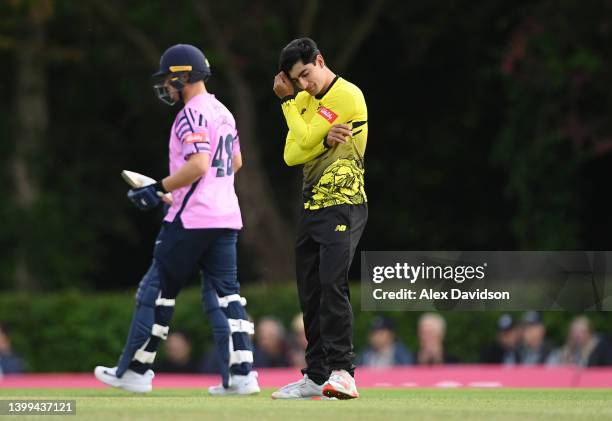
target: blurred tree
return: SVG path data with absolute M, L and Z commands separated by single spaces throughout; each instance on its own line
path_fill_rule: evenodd
M 179 4 L 157 0 L 122 2 L 118 0 L 72 2 L 53 0 L 12 0 L 0 3 L 0 59 L 0 85 L 8 100 L 0 104 L 0 194 L 7 198 L 0 208 L 0 287 L 57 288 L 72 285 L 102 288 L 134 287 L 148 264 L 160 214 L 141 214 L 124 199 L 126 187 L 117 174 L 126 167 L 159 178 L 167 173 L 166 156 L 168 126 L 176 110 L 164 107 L 151 93 L 149 76 L 156 68 L 160 52 L 179 41 L 202 46 L 214 67 L 209 89 L 236 114 L 246 163 L 236 180 L 245 220 L 238 270 L 242 280 L 293 279 L 293 226 L 300 207 L 300 170 L 287 168 L 282 159 L 285 125 L 271 87 L 280 49 L 294 37 L 310 35 L 318 42 L 330 67 L 362 88 L 369 106 L 370 134 L 367 155 L 366 187 L 370 201 L 370 221 L 360 245 L 361 249 L 488 249 L 588 247 L 595 239 L 602 249 L 610 242 L 589 212 L 593 208 L 612 230 L 603 195 L 611 161 L 610 76 L 605 70 L 611 59 L 607 46 L 611 33 L 608 1 L 585 2 L 548 0 L 509 2 L 498 0 L 464 3 L 448 0 L 434 2 L 289 0 L 281 4 L 268 0 L 192 1 Z
M 88 254 L 85 250 L 78 259 L 65 258 L 79 249 L 81 240 L 87 236 L 87 232 L 74 232 L 69 229 L 71 221 L 79 211 L 79 206 L 68 198 L 62 197 L 56 173 L 61 164 L 52 158 L 52 129 L 50 122 L 49 91 L 49 64 L 56 61 L 73 62 L 81 57 L 79 52 L 61 45 L 54 40 L 49 40 L 49 25 L 55 18 L 55 3 L 51 0 L 36 0 L 28 1 L 14 0 L 4 5 L 3 30 L 8 29 L 10 35 L 3 38 L 3 49 L 9 53 L 8 60 L 12 64 L 5 68 L 4 80 L 14 81 L 12 88 L 11 105 L 7 113 L 7 133 L 11 140 L 10 157 L 5 164 L 11 185 L 9 196 L 12 200 L 8 201 L 3 208 L 6 226 L 2 235 L 11 245 L 11 252 L 5 254 L 0 264 L 2 276 L 0 284 L 7 284 L 23 290 L 47 289 L 70 284 L 88 283 L 81 275 L 88 262 Z
M 13 136 L 15 149 L 12 161 L 12 173 L 14 182 L 15 206 L 21 220 L 20 226 L 35 226 L 36 207 L 40 205 L 40 180 L 41 174 L 38 155 L 47 147 L 44 141 L 47 132 L 49 120 L 46 95 L 47 81 L 45 52 L 46 44 L 46 23 L 52 15 L 52 0 L 38 0 L 36 1 L 14 1 L 12 4 L 22 24 L 22 40 L 14 50 L 16 85 L 14 99 L 14 125 Z M 22 229 L 17 232 L 15 255 L 15 281 L 18 289 L 24 290 L 37 288 L 40 283 L 32 269 L 32 257 L 35 253 L 34 248 L 41 245 L 35 243 L 30 230 Z
M 612 126 L 609 115 L 612 98 L 607 92 L 612 81 L 605 68 L 609 67 L 611 57 L 607 43 L 612 33 L 610 17 L 612 5 L 606 1 L 591 2 L 588 8 L 574 1 L 541 1 L 530 5 L 520 24 L 514 29 L 501 63 L 501 70 L 506 79 L 507 105 L 506 121 L 501 130 L 494 154 L 495 161 L 507 170 L 507 182 L 506 190 L 514 204 L 515 211 L 512 226 L 519 247 L 525 249 L 575 249 L 584 247 L 580 216 L 583 212 L 579 189 L 581 168 L 597 156 L 612 150 Z
M 218 55 L 218 68 L 227 80 L 231 102 L 236 118 L 245 165 L 236 179 L 236 185 L 241 204 L 245 227 L 241 236 L 247 249 L 252 250 L 254 254 L 254 263 L 258 277 L 271 281 L 286 281 L 293 278 L 294 274 L 293 266 L 292 239 L 286 220 L 283 216 L 273 195 L 269 180 L 256 141 L 258 115 L 253 90 L 245 74 L 244 57 L 240 52 L 232 52 L 229 43 L 238 31 L 224 32 L 219 23 L 230 19 L 234 11 L 228 8 L 222 8 L 223 16 L 218 11 L 215 15 L 208 1 L 194 1 L 193 6 L 212 48 Z M 251 35 L 259 39 L 263 38 L 255 26 L 255 30 Z

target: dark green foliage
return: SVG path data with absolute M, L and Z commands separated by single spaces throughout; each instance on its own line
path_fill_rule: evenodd
M 515 1 L 491 0 L 467 3 L 445 0 L 433 2 L 387 1 L 355 53 L 339 73 L 362 88 L 369 106 L 370 136 L 366 158 L 366 187 L 370 203 L 370 220 L 360 246 L 364 250 L 405 249 L 609 249 L 612 226 L 607 181 L 610 177 L 612 141 L 612 72 L 610 3 L 605 1 Z M 159 177 L 166 175 L 166 142 L 174 111 L 155 100 L 149 76 L 156 70 L 158 54 L 177 41 L 200 45 L 209 57 L 213 73 L 209 88 L 234 111 L 230 68 L 239 72 L 253 97 L 256 147 L 243 149 L 245 168 L 257 154 L 280 213 L 291 224 L 295 223 L 299 197 L 299 173 L 282 162 L 282 147 L 285 125 L 271 87 L 280 49 L 296 36 L 311 35 L 317 42 L 333 70 L 375 2 L 319 2 L 309 25 L 303 2 L 244 1 L 171 3 L 159 0 L 124 2 L 116 0 L 79 2 L 56 0 L 42 3 L 51 5 L 45 24 L 45 92 L 49 114 L 48 130 L 28 164 L 38 183 L 40 196 L 26 211 L 16 204 L 12 158 L 22 138 L 15 131 L 15 99 L 22 95 L 15 87 L 16 56 L 27 39 L 27 8 L 39 2 L 1 2 L 0 7 L 0 87 L 5 100 L 0 103 L 0 220 L 0 290 L 14 289 L 16 255 L 24 254 L 41 291 L 70 287 L 93 290 L 127 288 L 138 280 L 149 263 L 152 242 L 160 221 L 160 214 L 143 214 L 131 208 L 125 199 L 126 187 L 118 175 L 123 168 Z M 245 283 L 257 281 L 252 250 L 240 250 L 240 271 Z M 223 52 L 202 19 L 202 4 L 218 25 L 216 32 L 230 52 Z
M 0 320 L 10 326 L 14 350 L 27 360 L 29 371 L 35 372 L 72 371 L 91 371 L 96 364 L 111 365 L 118 359 L 129 327 L 134 301 L 131 293 L 85 294 L 74 290 L 58 293 L 41 295 L 7 294 L 0 295 Z M 499 314 L 494 312 L 442 312 L 447 322 L 447 338 L 448 352 L 466 362 L 477 362 L 481 348 L 494 341 L 496 322 Z M 287 328 L 298 310 L 297 296 L 293 286 L 261 286 L 244 288 L 242 294 L 248 299 L 247 310 L 255 320 L 267 315 L 272 315 L 280 319 Z M 192 341 L 194 355 L 199 356 L 212 346 L 212 334 L 206 318 L 202 313 L 198 289 L 189 289 L 179 295 L 171 329 L 184 331 Z M 382 314 L 395 320 L 398 337 L 414 351 L 417 347 L 416 329 L 419 312 L 387 312 Z M 376 313 L 361 312 L 359 288 L 355 286 L 352 290 L 352 299 L 355 312 L 355 346 L 358 351 L 366 345 L 368 325 Z M 553 343 L 560 345 L 564 342 L 571 314 L 556 312 L 545 313 L 544 320 Z M 589 313 L 596 331 L 610 333 L 612 313 Z

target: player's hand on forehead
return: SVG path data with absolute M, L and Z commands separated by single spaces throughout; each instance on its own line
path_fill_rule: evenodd
M 283 71 L 280 71 L 274 78 L 273 90 L 278 97 L 281 98 L 295 94 L 294 93 L 294 89 L 293 85 L 289 79 Z

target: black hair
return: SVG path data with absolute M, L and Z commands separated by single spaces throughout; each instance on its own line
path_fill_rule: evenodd
M 316 44 L 312 39 L 305 37 L 302 38 L 294 39 L 281 51 L 279 59 L 279 69 L 288 75 L 294 64 L 301 60 L 304 64 L 315 63 L 317 55 L 321 53 L 320 52 Z

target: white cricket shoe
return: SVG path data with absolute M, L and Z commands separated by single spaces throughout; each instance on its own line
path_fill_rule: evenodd
M 354 378 L 345 370 L 333 370 L 329 379 L 324 384 L 322 388 L 322 394 L 330 398 L 345 399 L 353 399 L 359 397 Z
M 116 377 L 116 367 L 111 368 L 102 366 L 97 366 L 94 371 L 95 377 L 102 382 L 110 386 L 120 388 L 131 392 L 140 393 L 146 393 L 152 391 L 152 381 L 154 377 L 154 373 L 152 370 L 148 370 L 143 374 L 139 374 L 129 369 L 125 372 L 121 378 Z
M 210 395 L 215 396 L 240 395 L 249 395 L 259 393 L 260 389 L 257 381 L 258 373 L 252 370 L 248 375 L 230 375 L 230 387 L 226 388 L 221 384 L 209 387 L 208 391 Z
M 322 392 L 322 386 L 309 379 L 307 374 L 304 374 L 303 379 L 293 383 L 291 383 L 272 393 L 272 399 L 320 399 L 323 397 Z

